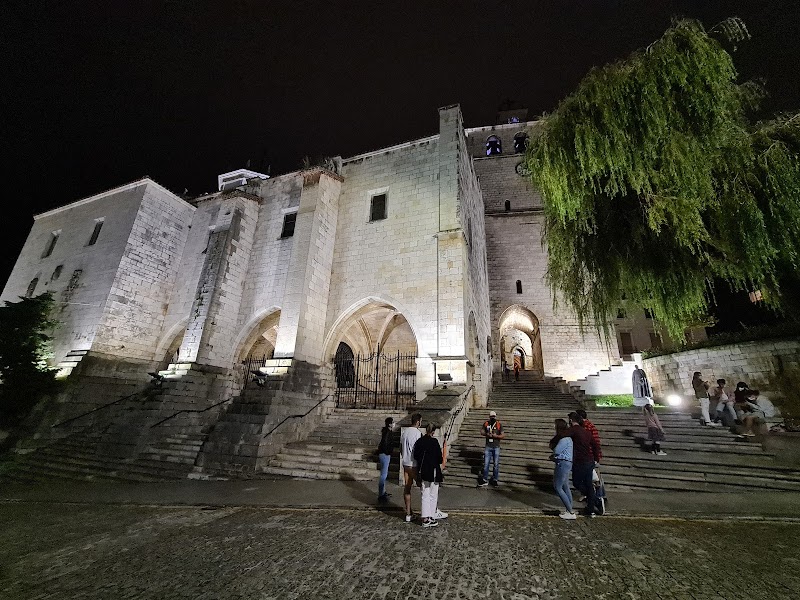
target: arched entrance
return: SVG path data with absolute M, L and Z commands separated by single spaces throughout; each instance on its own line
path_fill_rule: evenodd
M 345 408 L 403 408 L 416 402 L 416 377 L 417 343 L 415 334 L 403 314 L 387 303 L 372 301 L 359 306 L 349 316 L 339 319 L 329 343 L 336 379 L 337 406 Z
M 537 377 L 543 377 L 544 373 L 539 325 L 538 318 L 528 309 L 521 305 L 512 305 L 503 312 L 499 321 L 499 331 L 501 358 L 511 369 L 516 362 L 522 370 L 529 371 Z
M 280 318 L 280 311 L 273 311 L 262 318 L 255 323 L 250 325 L 249 329 L 238 346 L 235 357 L 235 362 L 239 364 L 243 363 L 248 364 L 248 368 L 256 368 L 264 365 L 267 360 L 273 358 L 278 326 Z

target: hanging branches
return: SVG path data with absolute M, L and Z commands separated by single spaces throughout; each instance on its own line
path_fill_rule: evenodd
M 564 100 L 553 114 L 545 116 L 525 155 L 533 182 L 545 200 L 545 231 L 549 257 L 548 278 L 557 298 L 575 311 L 583 327 L 590 322 L 602 330 L 625 296 L 630 303 L 649 308 L 672 336 L 681 339 L 685 327 L 707 313 L 712 292 L 709 281 L 717 277 L 737 288 L 759 286 L 777 306 L 781 301 L 778 275 L 785 269 L 797 270 L 800 232 L 800 118 L 786 116 L 767 123 L 751 124 L 746 117 L 764 96 L 763 87 L 754 83 L 739 84 L 730 53 L 696 21 L 685 20 L 675 23 L 661 39 L 625 60 L 590 72 L 573 94 Z M 711 30 L 736 44 L 749 36 L 740 19 L 729 19 Z

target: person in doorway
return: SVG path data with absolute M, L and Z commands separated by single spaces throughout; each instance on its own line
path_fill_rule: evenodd
M 506 361 L 504 360 L 502 365 L 503 381 L 508 381 L 510 378 L 510 370 Z
M 403 469 L 404 479 L 404 490 L 405 520 L 409 524 L 413 519 L 411 491 L 418 475 L 418 467 L 417 462 L 414 458 L 414 448 L 416 443 L 421 437 L 421 433 L 419 429 L 421 425 L 422 415 L 419 413 L 414 413 L 411 417 L 411 426 L 403 429 L 401 436 L 400 450 L 401 456 L 401 464 Z
M 586 410 L 580 409 L 575 412 L 583 419 L 583 427 L 590 433 L 596 444 L 597 453 L 594 457 L 595 462 L 599 463 L 602 459 L 602 450 L 599 432 L 595 425 L 587 418 Z
M 488 420 L 483 423 L 482 430 L 482 434 L 485 438 L 484 461 L 484 465 L 482 476 L 479 480 L 478 484 L 481 488 L 490 485 L 494 487 L 499 485 L 500 440 L 504 439 L 504 435 L 502 425 L 498 419 L 495 411 L 490 411 Z M 493 463 L 493 477 L 488 481 L 490 463 Z
M 426 427 L 426 434 L 419 439 L 415 445 L 413 455 L 418 464 L 418 476 L 421 481 L 422 495 L 421 506 L 422 526 L 426 528 L 438 526 L 438 520 L 447 518 L 447 514 L 438 510 L 438 501 L 439 485 L 443 480 L 442 468 L 443 457 L 442 450 L 438 440 L 433 435 L 438 426 L 433 423 L 429 423 Z
M 662 451 L 659 443 L 665 439 L 663 428 L 654 410 L 653 405 L 649 404 L 643 407 L 643 413 L 648 432 L 648 438 L 652 443 L 651 452 L 659 456 L 665 456 L 666 452 Z
M 721 426 L 721 423 L 714 423 L 711 418 L 709 413 L 710 401 L 708 391 L 710 386 L 708 382 L 703 380 L 701 376 L 701 372 L 694 372 L 692 382 L 692 386 L 694 390 L 696 399 L 698 399 L 700 404 L 702 421 L 707 426 Z
M 573 456 L 572 475 L 574 487 L 587 498 L 586 515 L 591 516 L 599 512 L 596 505 L 597 501 L 594 486 L 592 482 L 592 476 L 595 464 L 595 456 L 599 455 L 597 444 L 589 432 L 583 427 L 582 418 L 575 412 L 571 412 L 568 416 L 570 426 L 564 435 L 571 438 L 573 442 Z M 555 449 L 555 445 L 551 439 L 551 448 Z
M 386 491 L 386 482 L 388 475 L 388 471 L 394 446 L 393 418 L 389 417 L 385 419 L 385 425 L 381 431 L 381 439 L 378 448 L 378 454 L 380 466 L 380 474 L 378 488 L 378 502 L 386 502 L 390 496 Z
M 514 365 L 514 377 L 515 381 L 519 381 L 520 369 L 520 364 L 519 360 L 515 356 Z
M 565 511 L 559 514 L 560 519 L 573 520 L 578 516 L 573 512 L 572 495 L 569 483 L 569 476 L 572 470 L 573 456 L 573 441 L 566 433 L 568 429 L 567 422 L 563 419 L 555 419 L 556 436 L 550 441 L 553 452 L 551 457 L 555 464 L 553 481 L 554 489 L 564 505 Z
M 652 390 L 645 371 L 636 364 L 632 376 L 633 399 L 634 406 L 646 406 L 652 402 Z

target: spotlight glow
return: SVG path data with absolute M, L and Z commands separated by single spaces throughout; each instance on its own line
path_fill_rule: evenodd
M 678 395 L 676 394 L 672 394 L 667 397 L 667 401 L 670 406 L 677 406 L 681 405 L 682 401 L 682 398 Z

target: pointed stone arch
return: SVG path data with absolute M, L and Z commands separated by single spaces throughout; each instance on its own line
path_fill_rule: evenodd
M 501 314 L 498 324 L 499 343 L 501 354 L 501 361 L 505 361 L 511 369 L 517 359 L 521 364 L 521 368 L 527 371 L 533 371 L 535 375 L 542 377 L 544 373 L 539 320 L 533 312 L 523 305 L 516 304 L 510 306 Z
M 252 356 L 259 358 L 263 355 L 270 359 L 274 351 L 278 325 L 280 321 L 280 309 L 276 307 L 270 307 L 255 314 L 242 328 L 233 347 L 235 348 L 231 360 L 235 365 Z

